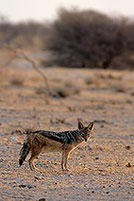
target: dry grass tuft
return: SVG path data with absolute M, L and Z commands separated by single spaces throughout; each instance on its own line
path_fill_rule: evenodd
M 11 86 L 12 85 L 19 86 L 23 86 L 24 84 L 24 79 L 21 77 L 14 76 L 10 81 Z
M 65 98 L 72 95 L 78 94 L 80 91 L 78 88 L 71 86 L 72 87 L 66 86 L 59 86 L 61 87 L 57 87 L 53 90 L 52 95 L 53 93 L 53 97 L 60 98 Z

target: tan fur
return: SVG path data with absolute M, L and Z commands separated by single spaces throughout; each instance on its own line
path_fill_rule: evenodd
M 89 137 L 89 134 L 91 134 L 91 131 L 93 127 L 93 122 L 88 125 L 92 124 L 91 125 L 91 129 L 90 131 L 89 127 L 84 127 L 82 123 L 83 122 L 78 122 L 78 131 L 76 130 L 78 137 L 78 139 L 74 139 L 69 143 L 64 143 L 64 144 L 51 138 L 51 135 L 49 138 L 39 133 L 34 132 L 34 133 L 32 132 L 27 136 L 26 141 L 25 141 L 21 150 L 19 163 L 21 167 L 22 164 L 29 152 L 31 152 L 31 156 L 29 160 L 29 166 L 31 170 L 35 169 L 34 162 L 35 159 L 38 158 L 39 154 L 42 152 L 62 152 L 62 155 L 61 166 L 63 170 L 66 169 L 67 171 L 68 167 L 68 163 L 69 153 L 81 143 L 84 142 L 84 138 L 85 138 L 85 142 Z M 69 131 L 65 133 L 72 135 L 72 134 L 70 133 L 74 131 Z M 63 133 L 63 138 L 64 136 L 64 131 Z M 81 130 L 83 129 L 84 131 Z M 82 133 L 85 132 L 84 134 Z M 84 137 L 82 136 L 85 135 Z

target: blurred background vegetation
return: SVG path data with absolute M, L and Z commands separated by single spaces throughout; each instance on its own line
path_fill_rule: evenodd
M 115 17 L 111 17 L 102 13 L 92 10 L 80 11 L 76 9 L 66 10 L 68 9 L 61 8 L 58 13 L 58 17 L 52 22 L 46 22 L 42 23 L 31 21 L 27 22 L 23 22 L 16 24 L 11 22 L 7 19 L 3 17 L 0 17 L 0 48 L 2 48 L 6 45 L 12 48 L 17 48 L 25 50 L 45 52 L 50 54 L 48 57 L 42 61 L 43 66 L 59 66 L 63 67 L 96 68 L 101 68 L 105 69 L 109 68 L 120 69 L 134 69 L 134 19 L 121 16 Z

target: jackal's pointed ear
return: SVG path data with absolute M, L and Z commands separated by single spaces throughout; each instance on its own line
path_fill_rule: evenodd
M 78 129 L 83 129 L 84 127 L 83 123 L 81 123 L 83 122 L 79 120 L 78 123 Z
M 89 129 L 92 130 L 93 130 L 94 122 L 91 122 L 88 126 Z

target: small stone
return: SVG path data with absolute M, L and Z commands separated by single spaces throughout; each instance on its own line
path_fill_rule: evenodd
M 2 171 L 2 174 L 5 174 L 6 172 L 7 171 Z
M 77 118 L 78 121 L 82 120 L 82 118 L 83 117 L 79 116 Z
M 19 187 L 21 188 L 25 188 L 27 186 L 24 184 L 20 184 Z
M 19 187 L 22 188 L 26 188 L 26 187 L 30 189 L 36 187 L 35 185 L 27 184 L 20 184 Z
M 35 187 L 37 186 L 29 184 L 26 186 L 30 189 Z
M 127 150 L 130 150 L 130 146 L 129 145 L 125 147 Z
M 14 140 L 15 141 L 16 141 L 16 137 L 10 137 L 10 139 Z
M 40 198 L 39 201 L 46 201 L 46 199 L 44 198 Z
M 99 158 L 100 157 L 96 157 L 95 160 L 98 160 Z
M 36 176 L 35 177 L 34 176 L 35 180 L 40 180 L 40 178 Z
M 131 165 L 129 161 L 126 165 L 126 167 L 131 167 Z
M 70 174 L 70 177 L 72 177 L 74 176 Z

